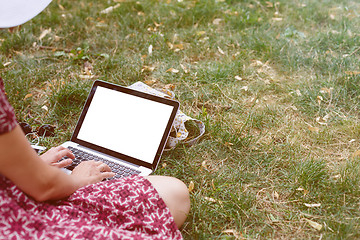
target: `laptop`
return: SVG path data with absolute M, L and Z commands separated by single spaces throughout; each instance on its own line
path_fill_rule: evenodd
M 96 80 L 93 85 L 84 106 L 70 141 L 63 143 L 62 146 L 69 148 L 76 157 L 72 164 L 63 170 L 68 173 L 82 161 L 91 160 L 99 160 L 105 162 L 116 174 L 114 178 L 125 177 L 134 174 L 138 174 L 142 176 L 146 176 L 152 173 L 156 169 L 167 141 L 174 119 L 179 108 L 179 103 L 176 101 L 156 96 L 110 83 L 98 80 Z

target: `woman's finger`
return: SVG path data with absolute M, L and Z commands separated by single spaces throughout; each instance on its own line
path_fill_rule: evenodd
M 53 164 L 53 166 L 60 167 L 58 168 L 63 168 L 68 166 L 72 164 L 72 159 L 68 158 L 66 159 L 65 159 L 59 162 Z
M 58 152 L 60 159 L 64 157 L 69 157 L 67 158 L 75 159 L 75 156 L 69 149 L 62 147 L 62 149 L 57 149 L 59 150 Z
M 102 172 L 101 175 L 102 179 L 111 178 L 115 176 L 115 173 L 113 172 Z
M 101 163 L 98 167 L 101 172 L 111 172 L 111 168 L 106 164 L 105 163 Z

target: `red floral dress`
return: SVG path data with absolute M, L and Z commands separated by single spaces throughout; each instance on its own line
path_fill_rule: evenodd
M 183 239 L 168 208 L 150 182 L 144 178 L 136 175 L 130 177 L 93 184 L 79 189 L 66 199 L 50 202 L 38 202 L 29 197 L 18 188 L 8 179 L 0 175 L 0 238 L 9 240 L 16 239 L 49 239 L 53 240 L 60 239 L 149 239 Z M 17 125 L 13 110 L 6 98 L 3 82 L 0 77 L 0 134 L 11 131 Z

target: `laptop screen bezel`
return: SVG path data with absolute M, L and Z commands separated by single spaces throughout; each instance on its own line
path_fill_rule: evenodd
M 102 81 L 100 80 L 96 80 L 93 85 L 86 101 L 72 136 L 71 141 L 86 147 L 125 161 L 139 166 L 143 166 L 150 169 L 155 170 L 159 162 L 167 141 L 169 135 L 177 112 L 179 108 L 179 102 L 169 99 L 160 97 L 139 91 L 128 88 L 111 83 Z M 118 153 L 114 151 L 91 143 L 77 138 L 79 133 L 79 132 L 88 110 L 95 93 L 97 87 L 102 87 L 113 90 L 139 97 L 171 106 L 173 109 L 166 127 L 157 150 L 154 159 L 152 163 L 149 163 L 124 154 Z

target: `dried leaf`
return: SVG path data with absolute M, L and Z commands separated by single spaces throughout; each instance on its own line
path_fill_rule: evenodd
M 174 43 L 173 48 L 181 50 L 185 49 L 184 48 L 184 44 L 180 43 L 181 44 L 175 44 Z
M 168 90 L 174 91 L 175 89 L 175 85 L 173 84 L 168 84 L 163 87 L 166 89 L 170 89 Z
M 168 47 L 171 49 L 175 48 L 174 47 L 174 46 L 171 42 L 167 42 Z
M 284 19 L 282 18 L 275 17 L 271 19 L 274 21 L 282 21 Z
M 219 25 L 222 20 L 223 19 L 217 18 L 213 20 L 213 24 L 215 25 Z
M 332 87 L 330 88 L 321 88 L 320 93 L 328 93 L 330 95 L 333 89 Z
M 210 202 L 214 202 L 212 203 L 218 202 L 214 199 L 209 197 L 204 197 L 204 199 Z
M 318 105 L 319 103 L 320 105 L 323 100 L 322 96 L 317 96 Z
M 148 52 L 150 56 L 151 55 L 153 51 L 153 47 L 151 44 L 148 48 Z
M 317 117 L 316 119 L 317 123 L 319 123 L 321 125 L 327 125 L 327 118 L 323 117 L 325 118 Z
M 211 184 L 213 189 L 216 190 L 215 184 L 214 183 L 214 179 L 212 179 Z
M 354 157 L 356 157 L 360 156 L 360 150 L 355 151 L 352 155 Z
M 148 66 L 143 66 L 143 69 L 142 67 L 141 72 L 153 72 L 155 68 L 156 67 Z
M 295 89 L 297 90 L 295 91 L 297 95 L 298 96 L 302 96 L 302 95 L 299 89 Z
M 219 47 L 217 47 L 219 52 L 221 53 L 219 54 L 225 55 L 224 51 L 218 46 Z
M 7 62 L 2 65 L 5 67 L 6 67 L 11 64 L 11 62 Z
M 239 76 L 237 74 L 234 78 L 239 81 L 241 81 L 243 79 Z
M 168 68 L 170 69 L 166 70 L 166 72 L 178 73 L 179 71 L 179 70 L 172 68 Z
M 317 127 L 308 126 L 308 128 L 310 131 L 318 133 L 320 129 Z
M 25 100 L 28 98 L 32 97 L 33 94 L 30 93 L 28 94 L 24 97 L 24 101 Z
M 273 198 L 275 199 L 279 199 L 279 195 L 275 190 L 273 193 Z
M 232 235 L 236 238 L 234 239 L 239 239 L 241 238 L 241 234 L 235 230 L 233 229 L 227 229 L 221 232 L 223 233 Z
M 144 83 L 150 86 L 157 82 L 157 80 L 156 79 L 152 79 L 150 80 L 145 80 Z
M 46 111 L 48 111 L 48 107 L 45 105 L 40 108 Z
M 273 7 L 273 3 L 268 1 L 264 2 L 266 3 L 266 7 L 271 8 Z
M 119 3 L 115 5 L 107 8 L 99 12 L 102 14 L 107 14 L 111 12 L 115 9 L 119 7 L 120 7 L 120 3 Z
M 313 204 L 304 203 L 305 206 L 311 208 L 316 207 L 320 207 L 321 205 L 321 203 L 317 203 Z
M 208 170 L 208 169 L 206 164 L 207 160 L 204 160 L 201 165 L 201 169 L 203 169 L 204 167 L 204 169 Z
M 85 75 L 81 74 L 78 76 L 82 79 L 91 79 L 97 76 L 93 75 Z
M 188 188 L 189 192 L 192 192 L 194 189 L 194 182 L 192 181 L 190 181 Z
M 239 89 L 241 90 L 248 91 L 248 86 L 244 86 Z
M 39 37 L 40 42 L 45 36 L 51 32 L 51 28 L 43 30 Z
M 182 64 L 180 64 L 181 67 L 185 73 L 189 73 L 189 71 L 187 67 L 186 67 Z
M 344 72 L 348 75 L 359 75 L 360 73 L 360 71 L 346 71 Z
M 310 226 L 319 231 L 321 230 L 323 226 L 320 224 L 314 221 L 308 219 L 304 219 L 309 223 Z

